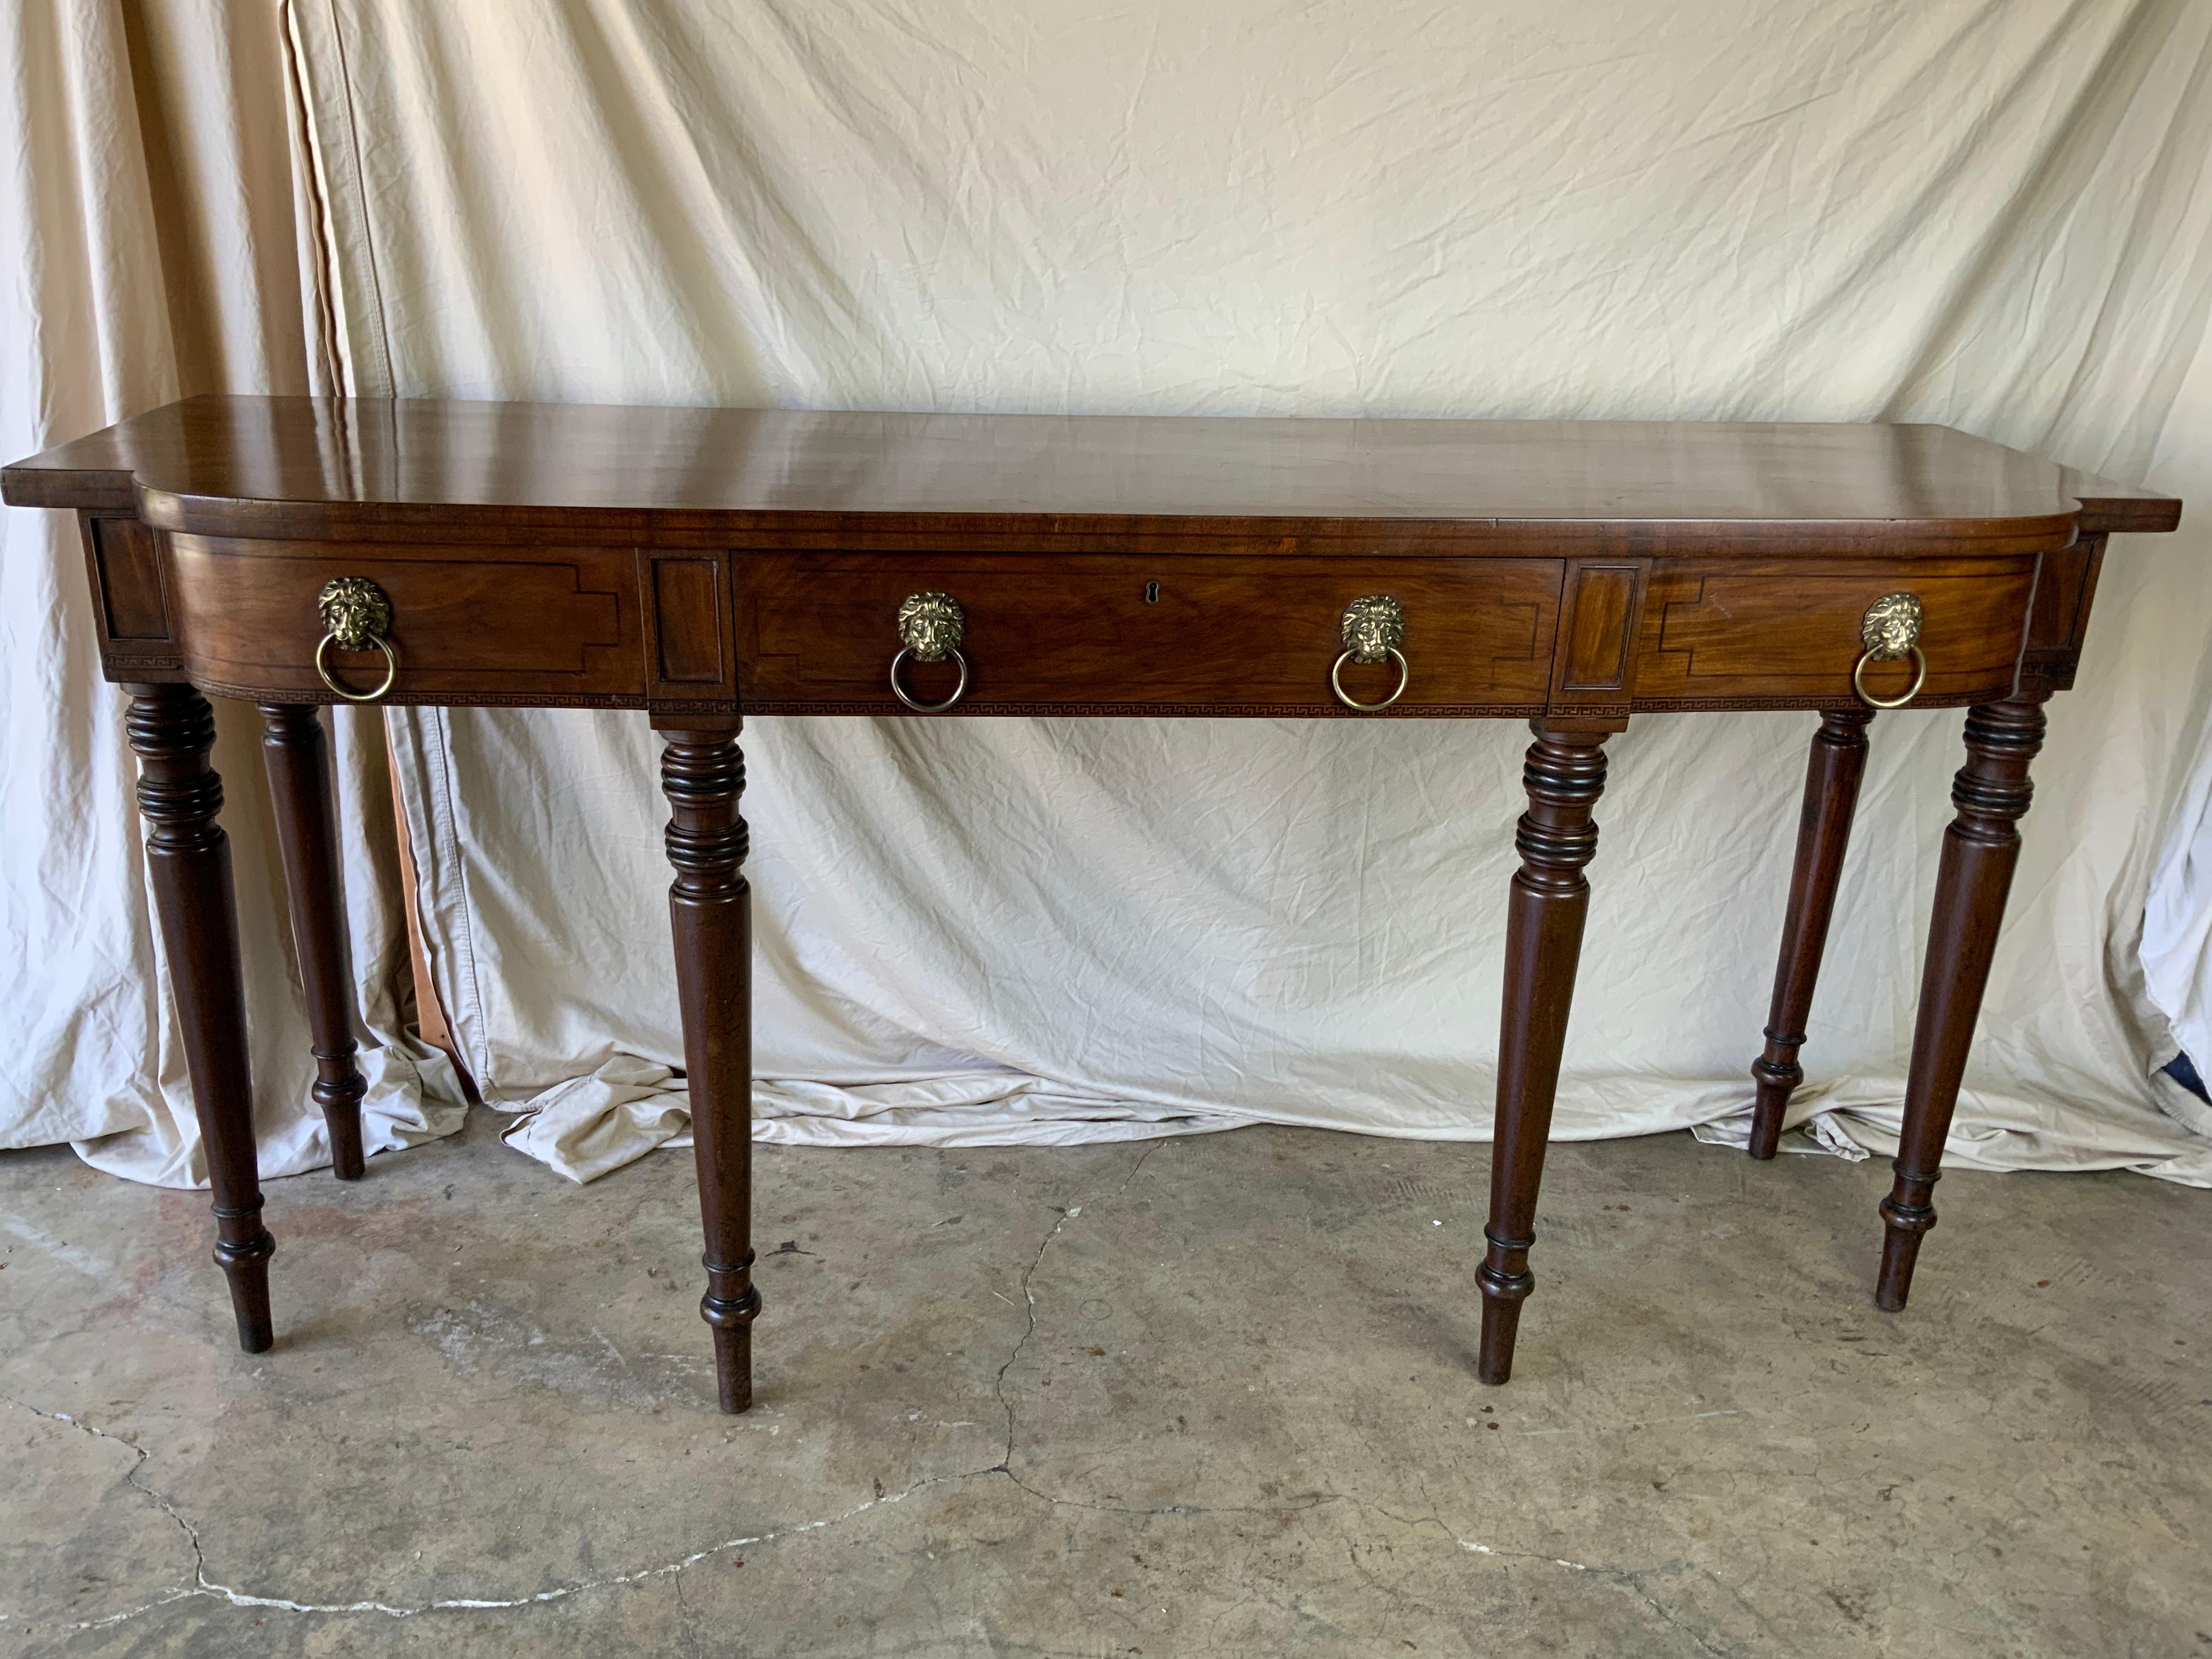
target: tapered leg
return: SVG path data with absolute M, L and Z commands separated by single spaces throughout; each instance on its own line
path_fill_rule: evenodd
M 2043 743 L 2045 695 L 1972 708 L 1965 724 L 1966 765 L 1955 775 L 1953 795 L 1956 815 L 1943 840 L 1892 1194 L 1879 1206 L 1885 1223 L 1885 1239 L 1875 1300 L 1881 1309 L 1894 1311 L 1905 1306 L 1920 1240 L 1936 1221 L 1932 1196 L 2020 847 L 2016 823 L 2031 805 L 2029 766 Z
M 762 1304 L 750 1279 L 750 947 L 748 884 L 741 872 L 749 838 L 738 809 L 744 776 L 736 720 L 667 730 L 661 781 L 672 811 L 665 845 L 677 874 L 671 890 L 671 910 L 708 1280 L 701 1313 L 714 1331 L 720 1406 L 725 1412 L 742 1413 L 751 1404 L 750 1326 Z
M 1748 1149 L 1751 1158 L 1764 1160 L 1775 1157 L 1789 1098 L 1804 1075 L 1797 1062 L 1830 923 L 1869 746 L 1866 731 L 1875 712 L 1863 707 L 1826 710 L 1811 745 L 1796 851 L 1763 1054 L 1752 1065 L 1756 1101 Z
M 217 822 L 223 799 L 221 780 L 209 762 L 215 733 L 212 709 L 196 689 L 179 685 L 133 684 L 126 730 L 141 766 L 137 797 L 146 823 L 149 873 L 185 1047 L 198 1124 L 210 1168 L 218 1237 L 214 1257 L 228 1278 L 241 1347 L 251 1353 L 267 1350 L 273 1343 L 267 1267 L 275 1242 L 262 1224 L 234 888 L 227 836 Z
M 359 1180 L 364 1170 L 360 1105 L 367 1088 L 356 1061 L 352 987 L 341 876 L 335 798 L 320 710 L 307 705 L 264 705 L 263 747 L 318 1075 L 313 1093 L 325 1116 L 337 1179 Z
M 1501 1385 L 1510 1377 L 1520 1306 L 1534 1285 L 1527 1258 L 1534 1241 L 1534 1218 L 1588 902 L 1589 886 L 1583 872 L 1596 850 L 1597 830 L 1591 816 L 1605 781 L 1604 732 L 1553 729 L 1537 720 L 1523 770 L 1528 808 L 1518 823 L 1516 843 L 1522 860 L 1510 892 L 1487 1249 L 1476 1278 L 1484 1299 L 1478 1371 L 1483 1383 Z

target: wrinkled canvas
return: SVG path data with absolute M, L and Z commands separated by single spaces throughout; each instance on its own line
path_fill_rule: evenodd
M 2212 9 L 2177 0 L 1629 4 L 1078 6 L 893 0 L 844 8 L 580 0 L 560 9 L 298 0 L 286 9 L 311 291 L 330 385 L 362 394 L 963 410 L 1934 420 L 2193 499 L 2182 534 L 2113 540 L 2080 689 L 2060 697 L 1950 1158 L 1979 1168 L 2125 1168 L 2212 1185 L 2212 1146 L 2151 1074 L 2174 1052 L 2205 908 L 2175 883 L 2146 980 L 2145 903 L 2203 817 L 2212 454 L 2203 348 L 2212 287 Z M 774 720 L 748 726 L 760 1133 L 826 1144 L 1068 1142 L 1275 1121 L 1471 1139 L 1489 1134 L 1504 908 L 1526 732 L 1510 723 Z M 465 1060 L 526 1152 L 581 1180 L 684 1130 L 653 741 L 641 714 L 420 709 L 386 717 L 434 979 Z M 1765 1013 L 1812 716 L 1643 716 L 1616 739 L 1555 1134 L 1590 1138 L 1685 1127 L 1740 1139 Z M 1881 716 L 1795 1108 L 1813 1146 L 1886 1153 L 1893 1145 L 1932 883 L 1962 717 L 1956 711 Z

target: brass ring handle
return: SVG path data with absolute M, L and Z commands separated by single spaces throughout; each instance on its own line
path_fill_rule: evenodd
M 1405 690 L 1409 677 L 1409 666 L 1405 654 L 1395 646 L 1384 647 L 1389 656 L 1398 666 L 1398 684 L 1389 696 L 1375 702 L 1362 702 L 1351 696 L 1341 685 L 1340 671 L 1346 663 L 1355 659 L 1355 653 L 1348 648 L 1336 659 L 1330 672 L 1332 687 L 1339 701 L 1346 707 L 1358 712 L 1376 712 L 1387 708 L 1397 701 Z
M 969 684 L 969 666 L 960 647 L 964 637 L 966 615 L 957 599 L 949 593 L 930 591 L 908 595 L 899 606 L 896 625 L 902 646 L 891 660 L 890 676 L 890 688 L 901 702 L 918 713 L 934 714 L 947 711 L 963 698 Z M 941 702 L 927 704 L 910 696 L 900 681 L 900 667 L 909 658 L 921 662 L 937 662 L 951 658 L 958 666 L 958 681 L 951 696 Z
M 378 702 L 393 688 L 399 665 L 398 655 L 387 637 L 392 629 L 392 610 L 388 599 L 376 583 L 366 578 L 348 576 L 332 579 L 323 586 L 317 599 L 318 613 L 325 632 L 314 653 L 314 667 L 325 686 L 343 699 L 356 704 Z M 382 682 L 372 691 L 359 694 L 340 683 L 331 672 L 325 658 L 333 643 L 348 651 L 364 651 L 373 646 L 381 651 L 387 665 Z
M 386 661 L 386 669 L 381 683 L 372 691 L 361 693 L 351 690 L 334 678 L 325 659 L 329 648 L 339 641 L 335 632 L 325 635 L 315 653 L 314 665 L 324 684 L 337 695 L 350 702 L 365 704 L 377 702 L 388 693 L 395 682 L 398 666 L 397 653 L 389 641 L 380 636 L 372 636 L 370 642 L 382 651 Z
M 1872 648 L 1862 653 L 1854 667 L 1852 679 L 1855 692 L 1863 703 L 1869 708 L 1880 710 L 1892 710 L 1902 708 L 1911 702 L 1923 687 L 1928 670 L 1927 659 L 1922 649 L 1916 644 L 1905 648 L 1914 662 L 1916 671 L 1911 685 L 1903 695 L 1893 699 L 1884 699 L 1869 694 L 1863 685 L 1863 671 L 1870 661 L 1896 659 L 1880 656 Z
M 933 714 L 947 711 L 961 700 L 968 686 L 969 671 L 964 654 L 956 647 L 944 653 L 957 665 L 958 677 L 956 687 L 950 696 L 939 702 L 927 703 L 918 701 L 905 690 L 899 679 L 900 666 L 914 653 L 913 647 L 903 647 L 894 655 L 890 670 L 890 683 L 894 693 L 902 703 L 919 713 Z
M 1400 600 L 1390 594 L 1367 594 L 1349 601 L 1339 622 L 1343 651 L 1330 667 L 1330 681 L 1336 697 L 1345 707 L 1361 713 L 1376 712 L 1389 708 L 1402 696 L 1409 679 L 1409 665 L 1401 648 L 1407 637 L 1404 609 Z M 1387 658 L 1396 661 L 1399 683 L 1388 696 L 1374 702 L 1361 702 L 1346 693 L 1340 681 L 1341 669 L 1347 661 L 1365 665 L 1381 664 Z
M 1863 649 L 1854 667 L 1851 679 L 1856 695 L 1869 708 L 1879 710 L 1899 709 L 1912 702 L 1923 687 L 1929 665 L 1919 644 L 1925 608 L 1917 593 L 1902 591 L 1883 595 L 1869 605 L 1862 617 L 1860 633 Z M 1909 655 L 1914 659 L 1915 673 L 1911 687 L 1899 697 L 1886 700 L 1869 694 L 1863 684 L 1863 672 L 1869 662 L 1899 660 Z

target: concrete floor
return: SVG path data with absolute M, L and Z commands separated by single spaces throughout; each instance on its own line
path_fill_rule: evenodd
M 1764 1168 L 1682 1137 L 1554 1147 L 1516 1380 L 1485 1390 L 1470 1376 L 1488 1150 L 1275 1129 L 1078 1151 L 760 1152 L 760 1404 L 743 1419 L 714 1412 L 688 1155 L 663 1153 L 580 1191 L 498 1146 L 482 1122 L 460 1139 L 373 1165 L 356 1188 L 319 1175 L 270 1184 L 279 1346 L 258 1358 L 235 1351 L 202 1196 L 126 1186 L 53 1151 L 0 1156 L 0 1651 L 46 1655 L 2203 1655 L 2212 1644 L 2212 1196 L 2129 1176 L 1951 1176 L 1913 1309 L 1887 1318 L 1869 1305 L 1882 1168 L 1800 1157 Z

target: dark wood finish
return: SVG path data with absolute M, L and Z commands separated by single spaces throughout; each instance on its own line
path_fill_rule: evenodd
M 1469 551 L 1612 555 L 1632 535 L 1638 557 L 1719 544 L 1771 554 L 1778 541 L 1821 557 L 1879 550 L 2044 550 L 2101 531 L 2172 529 L 2179 503 L 1936 426 L 950 415 L 204 396 L 167 406 L 4 470 L 0 484 L 13 504 L 116 509 L 161 530 L 275 538 L 341 538 L 374 527 L 380 540 L 495 515 L 521 540 L 582 524 L 609 545 L 700 532 L 727 546 L 732 532 L 830 536 L 842 550 L 867 550 L 875 537 L 966 547 L 1012 537 L 1034 550 L 1162 550 L 1161 536 L 1204 538 L 1206 550 L 1302 553 Z
M 2107 538 L 2099 534 L 2083 536 L 2070 546 L 2045 554 L 2042 560 L 2021 670 L 2021 691 L 2052 693 L 2072 688 L 2086 634 Z
M 700 1309 L 714 1334 L 720 1401 L 724 1412 L 742 1413 L 751 1405 L 750 1328 L 762 1300 L 750 1279 L 751 1125 L 750 887 L 742 872 L 749 833 L 738 810 L 745 775 L 734 720 L 723 725 L 668 729 L 661 781 L 672 812 L 666 833 L 667 854 L 676 871 L 670 902 L 695 1150 L 705 1236 L 708 1285 Z
M 100 599 L 100 626 L 109 647 L 170 643 L 172 635 L 161 570 L 161 553 L 154 534 L 134 519 L 87 517 L 83 526 L 95 592 Z
M 1476 1278 L 1484 1301 L 1477 1372 L 1483 1383 L 1498 1385 L 1510 1379 L 1521 1305 L 1534 1287 L 1527 1257 L 1534 1243 L 1535 1209 L 1590 889 L 1583 872 L 1595 854 L 1598 832 L 1592 815 L 1607 777 L 1603 729 L 1555 727 L 1536 720 L 1523 769 L 1528 810 L 1519 819 L 1515 842 L 1522 860 L 1510 890 L 1486 1253 Z
M 2043 692 L 2022 699 L 1974 707 L 1964 728 L 1967 762 L 1954 778 L 1954 817 L 1943 838 L 1892 1194 L 1879 1206 L 1886 1232 L 1875 1297 L 1877 1306 L 1893 1312 L 1905 1306 L 1921 1240 L 1936 1222 L 1932 1194 L 1986 983 L 2021 843 L 2016 824 L 2029 809 L 2033 791 L 2027 771 L 2045 733 Z
M 209 761 L 215 735 L 213 713 L 204 697 L 188 686 L 134 684 L 126 730 L 141 766 L 137 799 L 147 827 L 146 848 L 152 886 L 212 1189 L 218 1237 L 214 1255 L 228 1282 L 240 1346 L 248 1352 L 265 1352 L 274 1343 L 267 1273 L 275 1241 L 262 1222 L 240 961 L 228 842 L 218 819 L 223 799 L 222 781 Z
M 744 560 L 740 599 L 748 709 L 765 713 L 899 713 L 887 681 L 900 601 L 915 591 L 946 591 L 963 605 L 970 686 L 960 707 L 968 714 L 1260 714 L 1316 717 L 1351 714 L 1330 692 L 1330 666 L 1343 650 L 1340 619 L 1351 599 L 1376 592 L 1395 595 L 1407 612 L 1407 686 L 1389 714 L 1539 714 L 1547 704 L 1561 572 L 1558 560 L 1360 560 L 1291 565 L 1259 559 L 1030 555 L 847 556 L 762 552 Z M 911 663 L 902 672 L 918 698 L 939 700 L 957 684 L 955 666 Z M 1344 669 L 1346 689 L 1364 702 L 1387 696 L 1397 675 L 1388 664 Z
M 647 629 L 647 688 L 652 707 L 668 708 L 703 701 L 736 704 L 738 677 L 729 595 L 730 574 L 726 559 L 719 555 L 641 555 L 641 608 Z
M 1630 623 L 1636 613 L 1635 600 L 1641 579 L 1648 573 L 1648 565 L 1613 565 L 1577 560 L 1569 581 L 1568 612 L 1571 619 L 1570 635 L 1560 653 L 1559 684 L 1565 690 L 1621 690 L 1629 665 Z
M 312 1094 L 324 1114 L 337 1179 L 358 1180 L 365 1173 L 360 1107 L 367 1087 L 356 1060 L 354 996 L 344 906 L 335 793 L 320 710 L 309 705 L 264 705 L 263 750 L 286 883 L 291 926 L 318 1073 Z
M 1553 713 L 1615 726 L 1625 723 L 1633 703 L 1638 664 L 1634 647 L 1652 565 L 1650 559 L 1608 558 L 1567 560 L 1563 574 L 1563 629 L 1553 666 L 1551 703 Z
M 1765 1161 L 1775 1157 L 1789 1099 L 1804 1076 L 1798 1060 L 1826 942 L 1869 748 L 1867 731 L 1875 712 L 1860 706 L 1827 710 L 1811 744 L 1796 855 L 1763 1053 L 1752 1065 L 1756 1099 L 1748 1147 L 1750 1157 Z
M 78 514 L 80 534 L 93 598 L 96 635 L 106 678 L 115 683 L 182 681 L 181 658 L 174 636 L 166 573 L 167 560 L 158 537 L 134 515 L 84 512 Z
M 458 701 L 580 706 L 644 705 L 647 652 L 638 613 L 635 556 L 629 549 L 538 547 L 490 562 L 466 547 L 333 545 L 317 542 L 253 541 L 180 535 L 170 537 L 185 662 L 195 684 L 223 695 L 276 700 L 332 701 L 313 663 L 324 632 L 316 599 L 333 575 L 365 576 L 382 588 L 392 608 L 392 640 L 400 663 L 394 698 L 410 702 Z M 331 652 L 331 666 L 348 684 L 374 687 L 386 669 L 380 652 Z
M 1907 588 L 1920 596 L 1926 611 L 1920 640 L 1929 666 L 1926 683 L 1914 707 L 1945 707 L 2009 695 L 2014 687 L 2037 574 L 2037 558 L 1917 560 L 1837 559 L 1812 567 L 1797 561 L 1669 561 L 1656 569 L 1643 619 L 1642 659 L 1636 684 L 1637 709 L 1768 707 L 1825 708 L 1854 704 L 1852 671 L 1863 650 L 1860 623 L 1868 606 L 1887 592 Z M 1912 665 L 1902 661 L 1869 669 L 1868 687 L 1877 696 L 1894 697 L 1911 684 Z
M 1925 605 L 1926 706 L 1976 703 L 1932 939 L 1883 1296 L 1900 1303 L 1986 972 L 2040 700 L 2073 681 L 2108 533 L 2172 529 L 2180 503 L 1939 427 L 1005 416 L 203 397 L 152 411 L 0 471 L 7 501 L 78 511 L 105 672 L 134 689 L 156 835 L 156 878 L 216 1175 L 224 1260 L 252 1332 L 269 1335 L 228 890 L 198 689 L 264 704 L 304 969 L 328 990 L 345 981 L 319 744 L 295 706 L 332 700 L 313 671 L 319 589 L 333 575 L 369 576 L 394 604 L 395 702 L 646 708 L 665 732 L 672 899 L 721 1394 L 732 1410 L 750 1399 L 749 971 L 738 717 L 750 712 L 902 714 L 886 683 L 899 599 L 930 587 L 956 593 L 969 616 L 970 690 L 958 714 L 1350 715 L 1327 690 L 1343 605 L 1369 592 L 1405 603 L 1409 678 L 1389 716 L 1534 715 L 1510 919 L 1480 1374 L 1508 1376 L 1583 920 L 1605 738 L 1639 710 L 1782 708 L 1825 711 L 1832 744 L 1801 850 L 1761 1083 L 1761 1135 L 1787 1098 L 1850 814 L 1860 616 L 1883 592 L 1912 590 Z M 1370 700 L 1395 682 L 1383 665 L 1346 669 L 1347 690 Z M 338 670 L 366 685 L 381 656 L 338 654 Z M 911 689 L 941 697 L 947 670 L 919 665 Z M 331 1056 L 337 1000 L 310 990 Z M 1875 691 L 1902 689 L 1907 668 L 1886 665 Z

